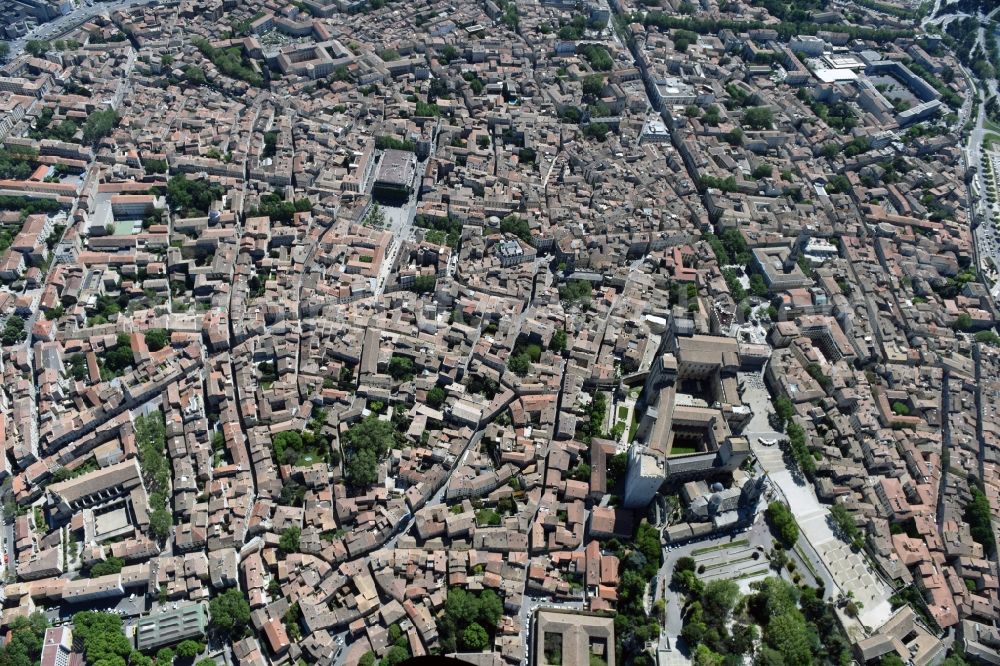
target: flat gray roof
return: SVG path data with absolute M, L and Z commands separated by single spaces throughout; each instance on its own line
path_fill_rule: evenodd
M 415 155 L 411 152 L 392 149 L 384 151 L 379 169 L 377 181 L 384 184 L 395 186 L 409 187 L 412 183 L 415 170 Z

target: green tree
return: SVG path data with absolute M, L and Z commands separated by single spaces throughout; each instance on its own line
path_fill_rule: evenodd
M 644 556 L 645 560 L 642 573 L 649 579 L 656 575 L 656 571 L 659 569 L 662 553 L 659 531 L 654 527 L 645 521 L 639 524 L 635 542 L 637 550 Z
M 532 239 L 530 232 L 530 226 L 527 221 L 515 215 L 509 215 L 501 220 L 500 229 L 502 233 L 515 235 L 526 242 L 530 244 Z
M 367 418 L 352 426 L 343 436 L 343 443 L 345 455 L 345 476 L 349 484 L 356 486 L 368 486 L 376 482 L 378 477 L 378 463 L 384 458 L 394 441 L 394 429 L 391 423 L 374 418 Z
M 155 666 L 153 658 L 142 654 L 142 653 L 137 650 L 133 650 L 128 657 L 128 662 L 129 666 Z
M 813 653 L 811 636 L 807 625 L 799 610 L 793 610 L 771 618 L 764 630 L 764 639 L 767 644 L 781 654 L 785 664 L 800 664 L 804 665 L 813 663 Z
M 462 634 L 462 644 L 467 649 L 475 651 L 481 651 L 485 649 L 489 642 L 489 636 L 484 628 L 479 624 L 474 622 L 468 626 Z
M 237 588 L 230 588 L 210 601 L 209 607 L 210 621 L 213 627 L 227 634 L 239 634 L 250 621 L 251 613 L 250 606 L 243 591 Z
M 751 624 L 734 623 L 731 636 L 728 642 L 728 652 L 734 655 L 744 655 L 752 652 L 759 636 L 756 626 Z
M 628 454 L 624 452 L 616 454 L 608 459 L 607 468 L 607 482 L 609 489 L 615 486 L 619 480 L 624 480 L 627 469 L 628 459 Z
M 610 131 L 610 127 L 606 123 L 600 122 L 592 122 L 583 127 L 583 133 L 585 137 L 597 139 L 599 141 L 604 141 L 607 135 Z
M 169 532 L 171 520 L 167 505 L 167 499 L 170 488 L 172 470 L 165 453 L 166 439 L 165 423 L 162 412 L 158 411 L 152 414 L 139 416 L 135 420 L 135 429 L 140 469 L 149 496 L 150 514 L 150 528 L 152 533 L 159 538 L 165 538 Z
M 177 174 L 168 179 L 166 196 L 171 207 L 185 215 L 206 214 L 214 202 L 223 196 L 223 188 L 218 184 L 205 179 L 189 180 L 185 174 Z
M 789 398 L 784 395 L 779 395 L 774 401 L 775 412 L 781 423 L 781 427 L 784 428 L 787 424 L 791 422 L 795 414 L 795 409 L 793 404 Z
M 767 297 L 769 290 L 762 276 L 758 273 L 755 273 L 750 276 L 750 288 L 752 293 L 756 296 L 762 298 Z
M 994 330 L 985 330 L 977 333 L 974 335 L 976 341 L 982 343 L 996 346 L 1000 346 L 1000 338 Z M 52 318 L 51 316 L 46 318 Z
M 388 367 L 388 373 L 395 381 L 407 381 L 413 377 L 414 373 L 414 366 L 413 361 L 409 357 L 392 355 Z
M 272 435 L 272 445 L 276 458 L 280 464 L 287 464 L 297 458 L 300 452 L 304 450 L 304 445 L 301 433 L 294 431 L 283 431 Z
M 599 97 L 603 90 L 605 84 L 605 80 L 603 75 L 596 73 L 585 76 L 582 82 L 582 88 L 584 95 L 591 97 Z
M 410 657 L 409 651 L 406 649 L 395 645 L 390 647 L 381 661 L 379 666 L 395 666 Z
M 740 280 L 742 273 L 738 268 L 731 267 L 723 269 L 722 273 L 733 299 L 737 302 L 743 301 L 746 297 L 746 292 Z
M 168 166 L 165 160 L 153 158 L 143 159 L 143 165 L 147 173 L 152 174 L 163 174 L 167 172 Z
M 964 518 L 969 525 L 972 538 L 983 546 L 986 553 L 991 555 L 995 550 L 995 541 L 992 527 L 990 506 L 988 498 L 978 480 L 970 480 L 969 486 L 971 498 L 965 509 Z
M 183 641 L 177 645 L 176 650 L 177 656 L 183 659 L 192 659 L 204 651 L 204 645 L 197 641 L 189 639 Z
M 8 628 L 9 632 L 6 644 L 0 648 L 0 664 L 7 666 L 30 666 L 38 662 L 43 645 L 43 637 L 48 624 L 44 615 L 40 612 L 35 612 L 30 615 L 17 617 L 12 620 Z
M 699 597 L 703 591 L 704 585 L 693 570 L 678 570 L 676 567 L 671 577 L 671 586 L 676 590 L 694 597 Z
M 830 508 L 830 512 L 833 520 L 840 533 L 849 541 L 853 543 L 857 542 L 861 537 L 861 533 L 852 515 L 842 504 L 834 503 Z
M 479 606 L 478 597 L 462 588 L 450 588 L 446 599 L 445 612 L 446 616 L 457 624 L 466 625 L 476 621 L 479 615 Z
M 256 71 L 247 61 L 240 47 L 214 48 L 207 39 L 199 37 L 191 40 L 192 44 L 198 48 L 222 73 L 229 77 L 243 80 L 251 85 L 259 87 L 263 85 L 263 76 Z
M 744 123 L 751 128 L 757 130 L 766 130 L 771 128 L 773 121 L 773 112 L 767 107 L 753 107 L 746 110 L 743 117 Z
M 724 666 L 726 660 L 724 656 L 713 651 L 704 644 L 699 644 L 694 651 L 692 662 L 695 666 Z
M 150 351 L 156 352 L 164 348 L 167 344 L 169 340 L 168 334 L 165 329 L 151 329 L 145 333 L 145 341 Z
M 478 619 L 482 626 L 491 627 L 497 627 L 503 615 L 503 603 L 499 596 L 492 590 L 486 589 L 481 592 L 479 598 L 479 608 Z
M 283 485 L 280 495 L 279 500 L 282 505 L 298 507 L 302 505 L 305 496 L 306 488 L 292 479 Z
M 106 109 L 92 112 L 88 117 L 83 128 L 83 141 L 87 144 L 92 144 L 109 135 L 118 123 L 120 118 L 114 109 Z
M 172 664 L 175 655 L 173 650 L 168 647 L 164 647 L 156 652 L 156 662 L 157 666 L 167 666 Z
M 373 651 L 368 651 L 358 660 L 358 666 L 375 666 L 376 656 Z
M 184 66 L 183 71 L 186 79 L 191 83 L 195 85 L 203 85 L 207 84 L 207 78 L 204 71 L 201 67 L 192 64 Z
M 559 290 L 560 298 L 571 303 L 589 303 L 593 289 L 589 281 L 583 280 L 572 280 L 561 286 Z
M 39 57 L 43 55 L 52 48 L 49 42 L 41 40 L 29 40 L 26 44 L 25 49 L 31 56 Z
M 438 408 L 443 405 L 447 397 L 445 390 L 438 386 L 436 386 L 427 392 L 427 402 L 431 407 Z
M 150 514 L 149 521 L 150 532 L 152 536 L 161 541 L 165 540 L 169 535 L 173 523 L 171 513 L 163 506 L 155 508 Z
M 704 611 L 712 617 L 714 622 L 725 624 L 741 597 L 738 584 L 731 580 L 714 580 L 706 584 L 701 596 L 701 601 Z
M 450 653 L 460 649 L 482 650 L 491 643 L 502 613 L 502 602 L 493 591 L 483 591 L 480 596 L 457 587 L 449 588 L 444 611 L 439 618 L 438 627 L 443 649 Z M 471 641 L 466 640 L 466 633 Z
M 102 562 L 98 562 L 93 565 L 90 570 L 90 577 L 96 577 L 119 573 L 122 569 L 124 565 L 124 560 L 114 557 L 110 557 Z
M 30 176 L 38 155 L 34 149 L 15 146 L 0 149 L 0 178 L 23 180 Z M 6 197 L 0 197 L 0 208 L 7 210 L 13 210 L 35 212 L 43 212 L 37 208 L 39 204 L 25 197 Z M 44 212 L 59 210 L 58 202 L 50 202 Z
M 125 637 L 122 627 L 122 618 L 114 614 L 89 611 L 82 611 L 73 616 L 74 639 L 82 640 L 86 662 L 90 664 L 123 664 L 133 651 L 131 642 Z
M 773 617 L 794 611 L 798 602 L 800 594 L 797 588 L 783 579 L 775 577 L 769 577 L 750 586 L 755 589 L 755 593 L 748 598 L 747 607 L 754 618 L 760 623 L 764 625 Z
M 293 525 L 282 532 L 279 541 L 279 549 L 285 553 L 289 553 L 298 552 L 300 545 L 301 528 Z
M 829 193 L 847 193 L 851 188 L 851 184 L 848 178 L 840 173 L 830 177 L 824 189 Z
M 567 346 L 567 333 L 565 329 L 557 329 L 552 336 L 549 346 L 550 350 L 558 352 L 561 352 L 565 350 Z
M 508 363 L 509 369 L 519 376 L 523 377 L 527 375 L 531 367 L 531 357 L 525 352 L 510 356 Z
M 354 372 L 352 367 L 344 364 L 339 372 L 338 377 L 338 384 L 341 389 L 344 389 L 350 386 L 353 382 L 354 376 Z
M 771 526 L 779 540 L 786 548 L 792 548 L 797 541 L 799 534 L 799 529 L 790 510 L 785 504 L 776 501 L 769 504 L 766 512 L 766 516 Z
M 609 53 L 606 48 L 600 45 L 591 43 L 577 45 L 577 53 L 581 54 L 586 58 L 593 69 L 599 71 L 610 71 L 613 66 L 613 61 Z
M 103 367 L 114 376 L 119 376 L 134 365 L 134 355 L 129 336 L 125 334 L 119 334 L 116 341 L 116 345 L 104 353 L 103 358 Z
M 294 643 L 302 639 L 302 633 L 300 624 L 301 610 L 298 602 L 291 604 L 281 620 L 285 626 L 289 637 Z
M 2 335 L 2 341 L 4 345 L 13 345 L 26 339 L 27 335 L 25 329 L 24 320 L 16 315 L 8 317 Z

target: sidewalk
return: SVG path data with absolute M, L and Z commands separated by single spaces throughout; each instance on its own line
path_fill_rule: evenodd
M 889 601 L 892 591 L 878 576 L 871 572 L 862 554 L 853 552 L 850 546 L 835 535 L 830 523 L 828 507 L 819 501 L 812 485 L 787 467 L 780 446 L 761 446 L 758 436 L 750 436 L 751 449 L 773 485 L 792 509 L 803 539 L 799 542 L 824 570 L 838 589 L 827 592 L 834 595 L 840 592 L 851 594 L 861 607 L 858 618 L 866 627 L 879 627 L 890 618 L 892 611 Z M 749 384 L 743 400 L 755 406 L 753 418 L 746 429 L 749 433 L 771 431 L 768 418 L 771 408 L 769 398 L 766 404 L 760 392 L 766 390 Z

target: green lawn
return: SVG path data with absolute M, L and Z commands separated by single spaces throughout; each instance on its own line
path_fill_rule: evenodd
M 315 449 L 306 449 L 299 454 L 295 461 L 295 466 L 310 466 L 318 462 L 323 461 L 323 458 L 319 451 Z
M 639 424 L 637 413 L 633 408 L 631 423 L 629 429 L 628 440 L 630 444 L 634 440 Z
M 705 565 L 705 570 L 708 571 L 726 566 L 737 564 L 749 561 L 753 561 L 754 557 L 750 556 L 709 565 Z
M 730 580 L 738 581 L 751 578 L 762 575 L 768 573 L 769 570 L 766 566 L 765 568 L 748 572 L 736 577 Z
M 618 408 L 618 419 L 623 421 L 626 419 L 628 412 L 628 408 L 621 404 Z
M 128 235 L 133 234 L 134 222 L 129 220 L 123 220 L 114 222 L 114 236 Z
M 732 548 L 748 546 L 749 544 L 748 540 L 744 539 L 727 543 L 693 550 L 691 555 L 695 556 L 708 553 Z
M 686 455 L 690 454 L 697 453 L 697 449 L 693 447 L 683 446 L 676 446 L 676 445 L 671 448 L 670 455 L 673 456 Z
M 796 542 L 794 549 L 797 554 L 815 580 L 819 581 L 820 579 L 819 575 L 812 563 L 800 546 Z

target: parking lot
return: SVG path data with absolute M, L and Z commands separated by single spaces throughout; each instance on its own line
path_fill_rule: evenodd
M 572 610 L 583 610 L 583 601 L 577 601 L 555 602 L 525 594 L 523 598 L 523 604 L 520 610 L 519 618 L 525 638 L 525 642 L 523 647 L 525 664 L 530 663 L 531 659 L 531 644 L 533 640 L 533 628 L 534 615 L 537 610 L 551 609 Z
M 119 615 L 123 618 L 123 622 L 126 627 L 133 625 L 139 616 L 148 611 L 145 594 L 137 592 L 116 601 L 115 599 L 97 600 L 88 604 L 79 604 L 67 605 L 45 609 L 45 615 L 51 624 L 56 625 L 69 622 L 75 613 L 83 611 L 94 611 L 111 613 Z

